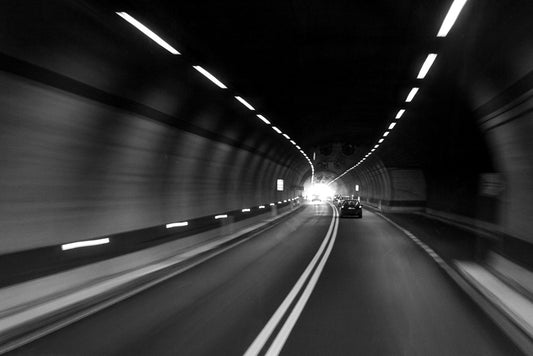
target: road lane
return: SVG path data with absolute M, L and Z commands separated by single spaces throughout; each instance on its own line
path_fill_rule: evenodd
M 16 350 L 11 354 L 30 355 L 42 354 L 65 355 L 114 355 L 137 354 L 235 355 L 242 354 L 258 334 L 302 273 L 322 242 L 331 222 L 331 208 L 324 204 L 306 207 L 304 211 L 266 232 L 178 276 L 94 315 Z
M 314 292 L 280 355 L 492 355 L 521 355 L 519 351 L 457 286 L 450 280 L 429 256 L 394 227 L 371 212 L 365 211 L 364 219 L 340 219 L 339 229 L 336 244 Z

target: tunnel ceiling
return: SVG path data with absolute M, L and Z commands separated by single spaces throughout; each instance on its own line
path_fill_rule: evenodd
M 184 54 L 206 67 L 225 83 L 252 103 L 259 110 L 306 149 L 328 142 L 347 142 L 362 146 L 372 145 L 403 102 L 427 54 L 440 45 L 435 35 L 452 1 L 438 0 L 400 1 L 393 0 L 364 2 L 349 0 L 329 2 L 316 0 L 268 1 L 205 0 L 185 1 L 136 0 L 126 1 L 102 2 L 101 6 L 113 11 L 126 11 L 145 22 L 174 45 Z

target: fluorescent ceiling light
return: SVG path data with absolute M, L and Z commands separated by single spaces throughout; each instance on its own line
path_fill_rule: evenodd
M 265 207 L 266 206 L 263 205 L 259 206 L 259 209 L 264 209 Z
M 382 137 L 378 142 L 378 143 L 382 143 L 384 140 Z
M 379 144 L 378 144 L 374 146 L 374 149 L 377 149 L 379 146 Z
M 287 134 L 283 134 L 284 137 L 288 140 L 290 140 L 290 138 Z
M 250 209 L 248 208 L 244 208 L 246 209 L 242 209 L 242 212 L 250 212 Z
M 279 134 L 283 133 L 281 131 L 281 130 L 274 126 L 272 126 L 272 129 L 278 133 Z
M 278 201 L 278 204 L 282 204 L 282 202 L 280 201 Z
M 228 215 L 226 214 L 220 214 L 222 215 L 217 215 L 213 218 L 218 219 L 224 219 L 228 217 Z
M 235 98 L 251 111 L 255 111 L 255 108 L 245 100 L 241 97 L 239 96 L 235 96 Z
M 301 147 L 298 145 L 296 145 L 296 148 L 301 151 Z
M 432 65 L 435 60 L 437 56 L 438 55 L 434 53 L 430 53 L 426 58 L 417 76 L 417 79 L 424 79 Z
M 405 111 L 405 109 L 400 109 L 396 115 L 395 117 L 396 119 L 400 119 L 404 113 Z
M 375 150 L 375 148 L 371 149 L 371 152 L 374 152 Z
M 271 203 L 268 205 L 272 206 L 275 206 L 275 203 Z
M 203 75 L 219 87 L 223 89 L 227 89 L 227 87 L 220 81 L 210 73 L 206 70 L 200 66 L 193 66 L 193 68 L 200 72 Z
M 389 135 L 389 131 L 386 131 L 383 135 L 383 137 L 385 137 Z
M 415 88 L 412 88 L 407 97 L 405 101 L 407 102 L 411 102 L 412 101 L 414 97 L 417 93 L 419 89 L 418 87 L 413 87 Z
M 390 124 L 388 128 L 388 130 L 392 130 L 395 126 L 397 124 L 393 122 L 393 123 Z
M 455 0 L 452 4 L 440 28 L 438 32 L 437 37 L 446 37 L 448 33 L 451 29 L 460 13 L 467 0 Z
M 177 227 L 188 226 L 188 222 L 184 221 L 186 222 L 179 222 L 166 224 L 166 228 L 168 229 L 169 228 Z
M 296 145 L 295 141 L 291 140 L 290 141 L 291 143 L 296 146 Z
M 118 15 L 135 27 L 140 31 L 159 45 L 165 49 L 172 54 L 177 55 L 181 54 L 178 51 L 166 42 L 160 37 L 140 22 L 125 12 L 116 12 L 117 16 Z
M 104 239 L 90 240 L 69 243 L 61 245 L 61 247 L 63 251 L 77 248 L 93 246 L 99 245 L 106 244 L 110 242 L 109 238 L 102 238 Z
M 269 125 L 271 124 L 269 120 L 267 119 L 262 115 L 261 114 L 257 114 L 258 119 L 259 118 L 265 123 Z

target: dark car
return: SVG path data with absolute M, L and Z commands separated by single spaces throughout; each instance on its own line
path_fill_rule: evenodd
M 350 199 L 348 200 L 344 200 L 340 208 L 340 217 L 349 216 L 354 216 L 358 218 L 362 218 L 362 207 L 359 201 Z

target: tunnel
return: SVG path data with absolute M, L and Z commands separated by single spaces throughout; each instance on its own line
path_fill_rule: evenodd
M 530 137 L 533 133 L 533 4 L 523 0 L 508 2 L 466 0 L 392 1 L 289 1 L 5 0 L 0 3 L 0 267 L 0 354 L 27 355 L 177 354 L 190 355 L 533 355 L 533 148 Z

